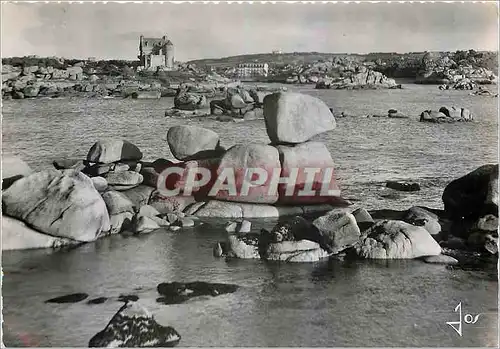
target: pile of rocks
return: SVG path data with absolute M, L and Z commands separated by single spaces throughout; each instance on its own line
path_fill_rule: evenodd
M 427 110 L 421 113 L 420 118 L 420 122 L 441 123 L 467 122 L 474 121 L 473 115 L 469 109 L 465 108 L 442 106 L 439 111 Z
M 271 231 L 252 232 L 250 221 L 231 221 L 226 225 L 227 239 L 216 244 L 214 248 L 214 256 L 232 258 L 274 260 L 288 262 L 313 262 L 330 257 L 341 258 L 386 259 L 422 259 L 427 263 L 456 264 L 460 262 L 452 256 L 462 259 L 472 252 L 481 257 L 498 255 L 498 164 L 483 166 L 449 184 L 443 192 L 444 211 L 428 209 L 416 206 L 404 211 L 379 210 L 371 214 L 362 208 L 351 209 L 347 208 L 335 209 L 311 221 L 298 216 L 277 224 Z
M 135 144 L 119 140 L 102 140 L 92 146 L 85 160 L 55 160 L 53 169 L 33 173 L 25 163 L 18 159 L 10 161 L 11 170 L 3 170 L 3 213 L 13 219 L 4 220 L 4 249 L 57 246 L 91 241 L 108 234 L 123 232 L 143 233 L 167 226 L 174 230 L 195 225 L 193 214 L 200 217 L 274 217 L 286 214 L 297 214 L 316 210 L 325 211 L 331 209 L 333 204 L 343 204 L 333 173 L 333 161 L 325 144 L 309 141 L 314 136 L 335 128 L 335 119 L 326 105 L 314 97 L 292 93 L 277 93 L 265 97 L 263 112 L 266 119 L 267 131 L 273 145 L 259 144 L 238 144 L 226 150 L 220 146 L 219 136 L 213 131 L 198 127 L 180 126 L 170 128 L 167 137 L 171 152 L 180 162 L 161 159 L 151 162 L 142 161 L 143 154 Z M 182 191 L 193 167 L 208 169 L 213 176 L 204 186 L 186 191 Z M 210 194 L 215 181 L 224 170 L 234 170 L 236 193 L 226 189 Z M 294 168 L 298 168 L 297 180 L 289 197 L 286 184 L 280 184 L 274 192 L 269 190 L 273 172 L 287 178 Z M 247 194 L 242 194 L 247 168 L 264 169 L 267 173 L 267 180 L 260 185 L 252 183 Z M 183 170 L 178 176 L 169 176 L 166 181 L 160 174 L 172 165 Z M 320 194 L 323 178 L 327 176 L 329 189 L 335 191 L 334 196 Z M 322 169 L 312 180 L 303 170 L 309 167 Z M 311 187 L 312 195 L 304 196 L 296 195 L 307 186 Z M 166 195 L 162 189 L 179 190 L 179 195 Z
M 2 246 L 3 250 L 49 247 L 78 244 L 95 240 L 106 235 L 119 233 L 128 234 L 147 233 L 160 228 L 170 227 L 173 231 L 186 227 L 195 226 L 195 219 L 177 211 L 170 205 L 154 201 L 156 183 L 151 186 L 143 185 L 144 177 L 140 172 L 152 164 L 140 161 L 143 153 L 134 145 L 126 141 L 105 140 L 95 143 L 89 151 L 86 160 L 54 160 L 54 169 L 34 172 L 20 159 L 13 157 L 4 157 L 2 203 L 4 207 L 2 223 Z
M 337 77 L 330 77 L 327 75 L 319 79 L 315 86 L 316 89 L 367 89 L 388 88 L 390 89 L 401 88 L 401 85 L 396 84 L 395 80 L 387 77 L 381 73 L 370 69 L 365 66 L 361 65 L 354 68 L 354 71 L 348 70 L 343 71 L 341 75 Z

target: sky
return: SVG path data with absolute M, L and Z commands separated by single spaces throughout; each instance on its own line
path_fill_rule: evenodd
M 495 2 L 485 3 L 403 3 L 273 4 L 191 4 L 187 3 L 175 4 L 100 3 L 94 4 L 2 3 L 2 57 L 33 55 L 72 58 L 123 59 L 132 60 L 137 59 L 139 36 L 154 37 L 168 36 L 175 46 L 175 60 L 182 61 L 205 58 L 213 58 L 252 53 L 263 53 L 278 50 L 285 52 L 365 53 L 374 52 L 451 51 L 459 49 L 498 50 L 498 8 Z

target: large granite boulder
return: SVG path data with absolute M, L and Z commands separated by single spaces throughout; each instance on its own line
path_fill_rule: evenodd
M 87 161 L 95 163 L 109 163 L 121 161 L 134 160 L 141 160 L 143 155 L 137 146 L 125 140 L 119 140 L 107 139 L 96 142 L 89 151 L 87 157 Z
M 3 192 L 2 200 L 5 214 L 19 219 L 42 232 L 54 236 L 67 238 L 80 241 L 92 241 L 99 237 L 103 232 L 109 231 L 110 227 L 109 217 L 105 203 L 95 188 L 91 179 L 82 173 L 73 170 L 61 171 L 53 169 L 34 173 L 17 181 Z
M 278 144 L 289 143 L 301 143 L 310 139 L 314 136 L 334 129 L 336 126 L 335 118 L 325 103 L 319 99 L 311 96 L 298 93 L 286 92 L 278 92 L 264 97 L 264 116 L 268 135 L 272 143 Z
M 40 248 L 56 248 L 77 243 L 77 241 L 65 238 L 56 237 L 39 232 L 29 227 L 23 222 L 7 216 L 2 216 L 2 251 L 9 250 L 35 249 Z
M 33 171 L 26 162 L 25 162 L 20 158 L 16 156 L 12 156 L 4 155 L 1 162 L 2 182 L 2 186 L 3 190 L 7 189 L 14 182 L 22 177 L 30 175 Z
M 340 191 L 335 178 L 334 167 L 334 163 L 329 151 L 323 143 L 317 142 L 307 142 L 293 146 L 280 145 L 276 147 L 278 151 L 282 170 L 281 175 L 282 178 L 296 178 L 294 186 L 282 183 L 278 185 L 279 203 L 294 204 L 304 203 L 309 204 L 332 202 L 340 196 Z
M 217 172 L 217 178 L 221 180 L 216 181 L 209 194 L 219 200 L 255 203 L 275 203 L 278 198 L 277 190 L 269 191 L 274 171 L 279 175 L 281 169 L 278 150 L 271 146 L 260 144 L 242 144 L 231 147 L 222 157 Z
M 498 217 L 498 164 L 488 164 L 482 166 L 460 178 L 453 181 L 448 184 L 445 189 L 442 196 L 446 213 L 451 219 L 458 220 L 476 220 L 488 214 L 492 214 Z
M 318 229 L 322 236 L 328 237 L 328 243 L 331 247 L 331 251 L 334 253 L 338 253 L 346 249 L 355 245 L 360 239 L 361 234 L 355 218 L 352 213 L 334 210 L 314 220 L 312 224 Z
M 215 132 L 208 129 L 195 126 L 175 126 L 169 128 L 167 135 L 167 141 L 174 157 L 180 160 L 185 160 L 190 158 L 213 157 L 219 147 L 220 142 L 219 135 Z
M 441 248 L 438 243 L 434 240 L 427 230 L 422 227 L 412 225 L 401 221 L 383 220 L 374 224 L 373 226 L 363 233 L 360 243 L 354 246 L 359 257 L 370 259 L 412 259 L 426 256 L 439 255 L 441 252 Z
M 181 337 L 174 328 L 168 326 L 166 327 L 161 325 L 156 322 L 152 314 L 140 304 L 137 302 L 126 302 L 112 318 L 105 328 L 89 340 L 89 347 L 173 347 L 179 343 Z

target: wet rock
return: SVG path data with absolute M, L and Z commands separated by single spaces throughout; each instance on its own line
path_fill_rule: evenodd
M 52 163 L 55 168 L 60 170 L 71 169 L 81 168 L 83 165 L 83 160 L 79 159 L 57 159 L 52 162 Z
M 208 107 L 207 98 L 203 95 L 198 94 L 194 93 L 190 93 L 186 91 L 179 91 L 174 98 L 174 105 L 177 109 L 184 110 L 188 110 L 190 111 L 198 109 L 202 109 Z
M 475 250 L 481 252 L 486 252 L 495 255 L 498 253 L 498 234 L 493 234 L 482 232 L 475 232 L 470 235 L 467 240 L 467 245 L 471 247 Z
M 211 283 L 195 281 L 197 282 L 180 283 L 182 282 L 160 283 L 157 287 L 157 291 L 162 297 L 157 299 L 158 302 L 165 304 L 175 304 L 182 303 L 194 297 L 207 296 L 215 297 L 224 294 L 232 293 L 236 292 L 239 287 L 236 285 L 231 284 Z
M 387 181 L 386 186 L 387 187 L 395 190 L 402 191 L 411 192 L 420 190 L 420 185 L 417 183 L 412 183 L 397 181 Z
M 89 347 L 173 347 L 179 343 L 181 336 L 171 327 L 166 327 L 161 325 L 156 322 L 152 314 L 137 302 L 128 302 L 121 307 L 103 330 L 90 339 L 89 343 Z
M 153 219 L 149 217 L 143 216 L 139 216 L 132 222 L 133 226 L 133 229 L 134 233 L 148 233 L 160 228 L 160 225 Z
M 278 92 L 264 97 L 264 116 L 268 135 L 272 143 L 301 143 L 307 141 L 316 135 L 332 130 L 336 127 L 335 119 L 328 107 L 323 101 L 311 96 L 297 93 L 285 92 Z
M 20 219 L 34 228 L 49 235 L 85 242 L 95 240 L 103 233 L 110 230 L 109 215 L 104 201 L 96 190 L 90 178 L 80 172 L 72 170 L 60 171 L 51 169 L 32 174 L 17 181 L 7 189 L 3 191 L 2 200 L 4 211 L 7 215 Z
M 182 160 L 197 158 L 202 158 L 213 157 L 221 154 L 217 150 L 219 147 L 220 142 L 219 135 L 215 132 L 211 130 L 194 126 L 175 126 L 169 128 L 167 135 L 167 140 L 171 151 L 175 158 Z
M 441 254 L 442 255 L 430 256 L 424 257 L 423 260 L 424 262 L 432 264 L 439 264 L 454 265 L 458 263 L 458 260 L 450 256 L 445 255 Z
M 365 232 L 361 239 L 360 243 L 354 246 L 359 257 L 370 259 L 408 259 L 441 254 L 441 248 L 424 227 L 419 227 L 400 221 L 383 220 L 378 222 Z
M 141 160 L 143 155 L 137 146 L 125 140 L 114 140 L 109 139 L 96 142 L 91 148 L 87 156 L 87 161 L 95 163 L 109 163 L 130 160 Z
M 106 297 L 100 297 L 92 299 L 88 301 L 87 300 L 87 304 L 92 305 L 101 304 L 107 301 L 109 299 Z
M 313 225 L 318 229 L 322 236 L 327 237 L 329 246 L 331 246 L 331 252 L 338 253 L 346 249 L 355 245 L 359 241 L 361 233 L 354 216 L 347 212 L 340 212 L 332 211 L 323 216 L 320 217 L 313 221 Z
M 118 300 L 119 301 L 123 302 L 127 302 L 131 301 L 135 302 L 139 300 L 139 297 L 136 295 L 119 295 Z
M 440 246 L 442 246 L 442 248 L 465 250 L 467 249 L 466 242 L 465 240 L 457 237 L 451 237 L 447 240 L 443 241 L 440 242 Z
M 58 304 L 67 303 L 76 303 L 88 298 L 88 294 L 84 293 L 73 293 L 75 294 L 70 294 L 50 299 L 45 301 L 47 303 L 60 303 Z

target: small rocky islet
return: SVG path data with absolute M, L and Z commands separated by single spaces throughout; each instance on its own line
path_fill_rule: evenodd
M 498 254 L 498 164 L 487 164 L 449 183 L 443 193 L 444 211 L 415 206 L 405 211 L 382 210 L 369 212 L 361 207 L 354 207 L 340 196 L 320 196 L 317 177 L 311 187 L 317 192 L 312 196 L 285 195 L 286 187 L 279 187 L 275 195 L 266 195 L 271 184 L 267 182 L 251 188 L 248 196 L 239 196 L 223 190 L 211 197 L 212 181 L 191 190 L 190 195 L 164 196 L 158 186 L 159 182 L 170 190 L 185 188 L 189 168 L 206 168 L 211 173 L 218 173 L 227 168 L 251 168 L 278 169 L 286 175 L 294 168 L 320 167 L 322 171 L 334 167 L 331 154 L 323 143 L 315 141 L 314 137 L 334 129 L 337 124 L 331 110 L 320 100 L 314 97 L 290 92 L 276 92 L 265 96 L 262 101 L 263 115 L 270 144 L 238 144 L 228 149 L 221 148 L 219 135 L 215 131 L 193 126 L 174 126 L 168 130 L 167 141 L 175 160 L 159 159 L 152 162 L 143 161 L 143 154 L 137 146 L 125 140 L 99 140 L 89 150 L 86 159 L 68 159 L 54 160 L 54 168 L 35 172 L 22 159 L 4 156 L 2 176 L 2 249 L 54 248 L 89 243 L 112 234 L 135 235 L 164 230 L 181 231 L 203 223 L 205 217 L 229 218 L 226 228 L 228 239 L 216 243 L 212 252 L 217 257 L 300 263 L 322 261 L 330 258 L 383 259 L 420 259 L 429 264 L 444 264 L 455 267 L 481 265 L 486 261 L 493 264 Z M 124 303 L 105 328 L 89 341 L 91 347 L 115 345 L 126 346 L 174 346 L 182 338 L 172 327 L 160 326 L 142 305 L 138 296 L 126 293 L 116 299 Z M 197 282 L 168 282 L 157 285 L 158 303 L 176 304 L 198 296 L 216 296 L 237 291 L 238 285 L 213 284 Z M 253 231 L 249 218 L 275 217 L 288 216 L 270 230 Z M 69 303 L 83 301 L 89 297 L 85 292 L 49 299 L 47 303 Z M 165 183 L 161 182 L 162 172 L 173 166 L 186 170 Z M 414 183 L 390 182 L 389 187 L 405 191 L 418 190 Z M 108 297 L 99 296 L 86 302 L 90 305 L 107 302 Z M 307 181 L 303 176 L 292 192 L 303 189 Z M 236 183 L 242 186 L 244 173 L 236 172 Z M 333 176 L 328 189 L 339 190 Z M 459 110 L 462 118 L 463 108 L 448 110 L 450 117 Z M 307 216 L 315 212 L 314 220 Z

